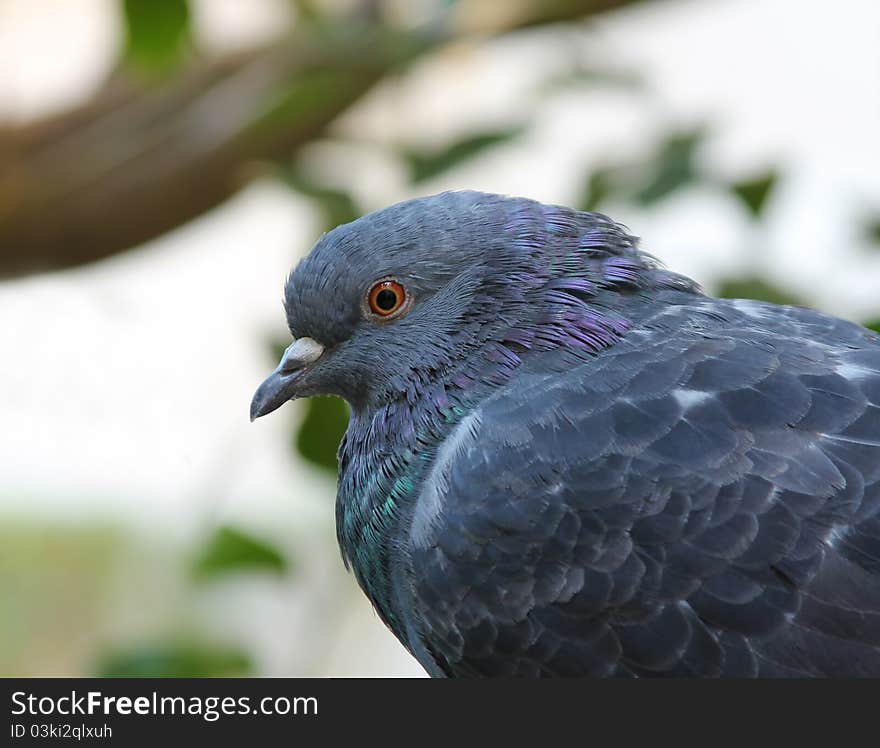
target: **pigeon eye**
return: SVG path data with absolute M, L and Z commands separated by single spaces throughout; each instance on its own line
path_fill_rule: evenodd
M 367 299 L 370 312 L 383 318 L 388 318 L 403 309 L 407 300 L 407 296 L 404 287 L 398 282 L 391 280 L 384 280 L 373 285 L 368 294 Z

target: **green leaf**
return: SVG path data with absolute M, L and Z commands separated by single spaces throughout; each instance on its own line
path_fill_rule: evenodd
M 337 468 L 337 448 L 348 426 L 349 416 L 348 407 L 342 399 L 334 397 L 311 397 L 306 403 L 306 415 L 295 435 L 294 446 L 301 456 L 310 462 L 322 468 L 336 472 Z
M 97 667 L 97 677 L 108 678 L 141 678 L 152 677 L 163 678 L 244 677 L 252 674 L 253 666 L 250 657 L 240 649 L 215 647 L 197 643 L 169 643 L 112 653 L 104 657 Z
M 268 341 L 271 358 L 271 365 L 276 366 L 292 341 L 288 339 L 275 338 Z
M 864 232 L 868 240 L 880 247 L 880 218 L 872 218 L 867 221 L 864 227 Z
M 724 298 L 738 298 L 753 299 L 785 305 L 805 306 L 807 302 L 796 294 L 780 287 L 758 276 L 747 276 L 743 277 L 724 280 L 717 286 L 717 295 Z
M 291 0 L 296 10 L 298 22 L 315 22 L 321 19 L 322 15 L 320 10 L 314 0 Z
M 601 168 L 592 172 L 587 178 L 578 205 L 580 210 L 593 212 L 597 210 L 611 195 L 614 191 L 614 170 L 607 168 Z
M 633 89 L 644 87 L 644 77 L 633 71 L 617 70 L 610 68 L 590 67 L 582 66 L 550 77 L 541 83 L 538 88 L 538 94 L 550 94 L 574 88 L 583 88 L 597 86 L 612 86 Z
M 704 139 L 705 131 L 701 128 L 672 134 L 662 143 L 651 167 L 651 172 L 644 186 L 634 194 L 635 201 L 642 205 L 649 205 L 659 201 L 678 189 L 698 179 L 694 161 L 695 152 Z
M 294 168 L 281 170 L 282 178 L 289 187 L 304 196 L 312 200 L 317 208 L 321 211 L 325 230 L 329 231 L 339 225 L 356 220 L 362 213 L 349 193 L 320 185 L 301 170 Z
M 880 333 L 880 318 L 866 323 L 864 326 L 876 332 Z
M 454 142 L 445 149 L 428 151 L 413 149 L 403 149 L 401 155 L 410 168 L 411 178 L 415 184 L 435 177 L 444 172 L 456 167 L 490 148 L 509 142 L 522 134 L 523 128 L 518 127 L 475 134 Z
M 137 69 L 148 74 L 165 74 L 177 66 L 189 50 L 191 41 L 190 12 L 187 0 L 123 0 L 123 9 L 126 37 L 125 55 L 128 62 Z
M 765 206 L 769 195 L 778 181 L 778 176 L 775 172 L 771 171 L 754 178 L 730 184 L 729 188 L 732 194 L 739 198 L 750 212 L 753 218 L 759 218 Z
M 217 529 L 197 556 L 193 565 L 193 572 L 196 577 L 202 579 L 210 579 L 227 574 L 243 571 L 266 571 L 282 575 L 287 569 L 287 562 L 282 554 L 266 541 L 256 538 L 237 529 L 226 526 Z

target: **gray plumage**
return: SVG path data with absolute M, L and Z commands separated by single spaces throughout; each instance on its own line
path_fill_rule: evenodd
M 514 198 L 463 191 L 410 201 L 364 217 L 326 234 L 288 280 L 285 307 L 296 344 L 253 399 L 253 418 L 295 397 L 327 392 L 347 398 L 351 422 L 341 448 L 337 522 L 342 555 L 385 622 L 432 675 L 749 676 L 880 676 L 880 340 L 870 330 L 808 309 L 706 297 L 691 280 L 661 268 L 624 229 L 606 217 Z M 373 285 L 391 278 L 406 290 L 407 306 L 387 321 L 372 313 L 366 301 Z

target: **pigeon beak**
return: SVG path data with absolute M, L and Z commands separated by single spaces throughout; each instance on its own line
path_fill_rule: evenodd
M 310 337 L 302 337 L 295 340 L 285 351 L 278 366 L 273 372 L 258 388 L 251 403 L 250 414 L 251 421 L 274 411 L 286 402 L 296 397 L 296 384 L 306 367 L 318 359 L 324 353 L 324 346 Z

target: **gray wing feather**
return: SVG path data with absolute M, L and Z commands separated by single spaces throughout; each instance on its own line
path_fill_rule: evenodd
M 443 467 L 439 493 L 410 550 L 418 626 L 423 643 L 445 673 L 468 675 L 834 675 L 880 671 L 880 343 L 865 329 L 803 309 L 705 299 L 702 309 L 670 308 L 602 356 L 572 368 L 570 359 L 546 357 L 480 407 L 469 435 Z

